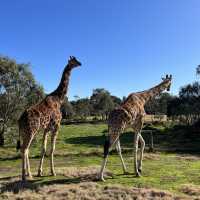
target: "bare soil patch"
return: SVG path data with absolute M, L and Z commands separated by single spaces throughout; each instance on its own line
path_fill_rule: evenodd
M 75 200 L 124 200 L 133 200 L 131 199 L 140 200 L 182 200 L 187 198 L 180 197 L 176 197 L 171 193 L 154 189 L 134 188 L 127 188 L 116 185 L 110 186 L 111 185 L 105 186 L 99 185 L 98 183 L 90 182 L 82 182 L 84 183 L 75 184 L 59 185 L 57 184 L 49 186 L 45 186 L 41 187 L 34 191 L 29 189 L 20 192 L 16 194 L 10 192 L 6 192 L 1 196 L 5 199 L 18 199 L 22 200 L 22 199 L 26 200 L 37 199 L 55 199 L 55 200 L 59 199 L 64 200 L 64 199 Z
M 65 179 L 61 180 L 48 181 L 47 183 L 38 184 L 34 181 L 28 181 L 25 183 L 20 182 L 18 177 L 0 178 L 0 188 L 1 190 L 0 199 L 27 200 L 39 199 L 60 200 L 68 199 L 69 200 L 130 200 L 134 199 L 135 200 L 180 200 L 187 199 L 188 198 L 176 196 L 169 192 L 155 189 L 145 188 L 125 187 L 118 185 L 103 185 L 93 181 L 96 180 L 99 171 L 99 167 L 93 166 L 95 167 L 84 167 L 76 168 L 72 167 L 68 168 L 62 168 L 58 169 L 58 174 L 63 175 Z M 112 175 L 112 173 L 106 170 L 106 176 Z
M 180 155 L 180 154 L 176 156 L 176 159 L 181 160 L 192 161 L 196 161 L 200 160 L 200 156 L 195 156 L 186 154 Z
M 160 154 L 154 153 L 145 153 L 144 155 L 144 159 L 151 160 L 160 160 Z
M 200 199 L 200 186 L 195 185 L 191 184 L 185 184 L 181 187 L 180 191 L 188 195 L 194 196 L 197 198 L 195 199 Z

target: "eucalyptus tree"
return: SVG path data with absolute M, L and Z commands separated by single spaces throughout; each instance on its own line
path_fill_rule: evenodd
M 38 84 L 36 82 L 33 75 L 30 70 L 30 64 L 23 64 L 16 63 L 16 61 L 11 59 L 7 57 L 2 57 L 1 55 L 0 60 L 0 146 L 3 146 L 4 144 L 5 133 L 8 127 L 13 123 L 15 124 L 22 110 L 36 102 L 40 100 L 40 98 L 44 96 L 43 88 Z

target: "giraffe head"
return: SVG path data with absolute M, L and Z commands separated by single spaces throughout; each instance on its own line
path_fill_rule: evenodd
M 162 81 L 162 83 L 166 90 L 169 91 L 171 86 L 172 79 L 172 75 L 170 75 L 168 76 L 167 74 L 165 78 L 162 78 L 163 83 Z
M 68 65 L 71 67 L 69 68 L 74 68 L 80 66 L 81 66 L 81 64 L 74 56 L 70 56 L 69 60 L 68 61 Z

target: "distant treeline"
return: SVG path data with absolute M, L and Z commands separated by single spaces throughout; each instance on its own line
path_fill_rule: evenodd
M 200 86 L 199 82 L 195 82 L 182 87 L 181 87 L 178 95 L 176 96 L 172 95 L 168 93 L 164 93 L 150 101 L 146 104 L 145 109 L 147 114 L 162 115 L 166 115 L 171 118 L 180 120 L 184 123 L 190 124 L 199 119 L 200 115 Z M 94 89 L 93 92 L 89 98 L 78 98 L 74 101 L 68 102 L 66 98 L 61 110 L 63 115 L 63 118 L 68 119 L 74 118 L 79 119 L 85 119 L 92 116 L 95 117 L 101 117 L 101 119 L 105 120 L 112 109 L 117 106 L 121 104 L 121 103 L 125 98 L 121 99 L 118 97 L 112 95 L 106 90 L 102 88 Z
M 9 134 L 10 127 L 15 127 L 17 120 L 24 109 L 38 102 L 45 96 L 43 87 L 37 83 L 30 69 L 30 64 L 17 63 L 16 61 L 9 58 L 1 56 L 0 59 L 0 146 L 4 145 L 5 134 Z M 177 96 L 173 96 L 168 93 L 164 93 L 160 96 L 148 102 L 146 109 L 147 114 L 165 114 L 171 117 L 177 118 L 178 117 L 184 119 L 186 123 L 192 123 L 199 118 L 200 108 L 200 87 L 199 82 L 195 82 L 182 87 L 181 88 Z M 126 97 L 120 98 L 109 93 L 110 92 L 103 88 L 94 89 L 89 98 L 80 98 L 75 95 L 75 100 L 69 102 L 66 98 L 62 107 L 60 108 L 64 119 L 73 119 L 84 120 L 89 118 L 98 119 L 107 119 L 109 112 L 121 103 Z M 198 65 L 197 70 L 197 74 L 200 74 L 200 68 Z M 152 88 L 152 85 L 148 86 Z M 9 135 L 12 139 L 12 135 Z

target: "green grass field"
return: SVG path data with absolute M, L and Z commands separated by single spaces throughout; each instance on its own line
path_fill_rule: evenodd
M 113 173 L 113 178 L 107 178 L 107 182 L 97 182 L 97 184 L 103 186 L 116 184 L 125 187 L 154 188 L 162 190 L 166 190 L 176 195 L 193 198 L 197 198 L 200 193 L 200 160 L 198 155 L 169 153 L 163 152 L 149 153 L 145 152 L 143 167 L 143 176 L 139 178 L 134 177 L 132 152 L 131 150 L 133 138 L 132 134 L 129 132 L 122 137 L 122 149 L 130 149 L 130 150 L 122 152 L 130 175 L 123 175 L 120 160 L 116 153 L 114 152 L 110 155 L 107 167 L 108 170 Z M 40 178 L 34 177 L 34 181 L 30 182 L 32 185 L 29 189 L 35 186 L 42 186 L 56 184 L 70 184 L 75 183 L 80 184 L 82 179 L 77 176 L 70 178 L 64 176 L 62 172 L 68 169 L 75 169 L 83 167 L 90 167 L 95 168 L 100 167 L 102 159 L 102 154 L 104 139 L 104 134 L 107 130 L 107 126 L 103 124 L 94 125 L 88 124 L 83 124 L 77 125 L 62 126 L 56 143 L 55 162 L 55 168 L 58 176 L 54 177 L 49 176 L 49 160 L 48 155 L 45 159 L 44 168 L 44 177 Z M 5 177 L 14 177 L 20 175 L 21 171 L 21 161 L 19 152 L 17 153 L 14 147 L 0 148 L 0 184 L 2 192 L 0 196 L 1 197 L 6 199 L 5 195 L 6 189 L 10 190 L 8 185 L 13 183 L 11 179 Z M 32 145 L 30 151 L 32 173 L 36 175 L 39 159 L 42 133 L 39 134 Z

